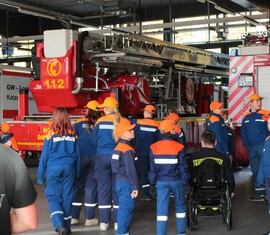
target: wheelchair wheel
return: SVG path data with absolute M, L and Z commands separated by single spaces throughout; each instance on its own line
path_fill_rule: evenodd
M 223 215 L 223 222 L 226 223 L 227 227 L 227 230 L 230 231 L 232 227 L 232 206 L 229 187 L 227 184 L 226 195 L 226 200 L 224 204 L 224 207 L 227 207 L 222 211 L 224 212 Z
M 231 203 L 231 199 L 230 197 L 227 201 L 227 213 L 226 218 L 227 230 L 230 231 L 232 226 L 232 208 Z
M 191 199 L 190 194 L 187 199 L 187 209 L 186 207 L 187 213 L 187 227 L 192 231 L 197 229 L 197 216 L 195 212 L 195 209 L 193 201 Z

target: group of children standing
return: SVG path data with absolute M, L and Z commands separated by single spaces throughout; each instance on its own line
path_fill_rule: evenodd
M 168 204 L 170 192 L 174 194 L 176 205 L 177 229 L 179 234 L 185 234 L 185 209 L 182 191 L 188 180 L 189 176 L 185 159 L 184 147 L 179 141 L 179 128 L 175 125 L 175 121 L 168 118 L 159 124 L 152 119 L 156 108 L 151 105 L 147 105 L 144 110 L 144 118 L 134 121 L 121 117 L 118 107 L 118 100 L 108 96 L 101 105 L 94 101 L 90 101 L 87 105 L 87 116 L 78 120 L 72 128 L 66 108 L 57 108 L 54 113 L 51 128 L 45 138 L 38 171 L 38 183 L 41 184 L 46 175 L 46 188 L 45 192 L 49 205 L 53 225 L 58 234 L 71 234 L 71 224 L 78 224 L 84 194 L 85 200 L 85 226 L 91 226 L 100 223 L 100 230 L 109 230 L 111 218 L 111 210 L 113 206 L 114 228 L 118 234 L 129 234 L 130 225 L 139 190 L 138 175 L 141 179 L 143 197 L 152 197 L 150 190 L 150 184 L 156 186 L 157 192 L 157 234 L 164 234 L 166 230 L 166 223 L 168 215 Z M 95 217 L 95 208 L 98 204 L 99 216 L 99 222 Z M 100 111 L 104 112 L 103 116 Z

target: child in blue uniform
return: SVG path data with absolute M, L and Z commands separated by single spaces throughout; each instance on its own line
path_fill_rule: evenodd
M 266 195 L 268 199 L 268 210 L 270 215 L 270 134 L 269 134 L 264 143 L 264 146 L 262 155 L 260 165 L 258 172 L 257 179 L 257 183 L 260 187 L 260 185 L 265 185 L 266 193 Z M 270 130 L 270 119 L 268 115 L 266 116 L 267 115 L 263 116 L 263 120 L 267 120 L 268 128 L 269 132 Z M 266 234 L 270 233 L 270 230 L 269 232 Z
M 267 122 L 261 118 L 265 115 L 268 116 L 270 112 L 262 109 L 262 101 L 263 97 L 262 97 L 257 94 L 254 94 L 249 97 L 250 110 L 245 113 L 242 121 L 241 130 L 242 144 L 247 148 L 248 152 L 248 156 L 250 167 L 252 174 L 252 180 L 253 186 L 255 190 L 255 196 L 252 196 L 248 199 L 251 201 L 265 201 L 265 187 L 262 185 L 257 185 L 257 177 L 263 151 L 264 145 L 265 140 L 269 134 L 269 131 L 267 127 Z
M 153 119 L 153 117 L 156 111 L 155 107 L 152 105 L 147 105 L 144 109 L 143 116 L 144 114 L 144 119 L 133 120 L 132 123 L 136 124 L 134 131 L 135 133 L 135 147 L 136 155 L 138 156 L 138 160 L 136 162 L 138 172 L 143 193 L 143 194 L 140 200 L 150 201 L 152 200 L 152 196 L 150 192 L 150 186 L 148 178 L 148 173 L 150 168 L 150 164 L 149 153 L 150 145 L 154 143 L 160 139 L 160 133 L 158 129 L 159 127 L 159 123 Z
M 117 217 L 118 201 L 118 197 L 115 191 L 115 182 L 114 175 L 111 168 L 111 159 L 112 153 L 116 145 L 114 134 L 114 129 L 117 124 L 121 123 L 125 123 L 130 124 L 128 120 L 122 117 L 120 113 L 118 108 L 119 104 L 115 98 L 111 97 L 107 97 L 102 104 L 97 107 L 103 109 L 105 115 L 99 118 L 96 123 L 93 129 L 93 139 L 95 142 L 97 149 L 96 162 L 96 166 L 98 193 L 98 203 L 100 222 L 100 230 L 105 231 L 109 229 L 109 224 L 111 220 L 111 215 L 112 203 L 113 201 L 114 223 L 115 230 L 117 230 Z
M 157 192 L 157 223 L 156 227 L 157 231 L 156 235 L 163 235 L 167 234 L 168 207 L 169 203 L 170 193 L 173 193 L 175 201 L 175 208 L 177 227 L 177 234 L 181 235 L 185 234 L 185 216 L 186 218 L 183 190 L 185 186 L 188 182 L 189 176 L 187 164 L 184 152 L 184 146 L 177 141 L 173 140 L 175 133 L 175 125 L 169 120 L 165 120 L 160 123 L 160 132 L 163 134 L 160 141 L 155 143 L 150 146 L 150 165 L 149 180 L 151 184 L 156 184 Z
M 228 141 L 228 136 L 227 129 L 226 125 L 222 116 L 222 111 L 221 109 L 223 104 L 217 101 L 213 101 L 212 103 L 211 101 L 210 107 L 211 115 L 207 122 L 208 128 L 210 130 L 215 133 L 217 142 L 216 147 L 217 152 L 224 154 L 228 156 L 229 156 Z M 230 156 L 231 161 L 232 160 L 232 156 Z
M 19 148 L 16 140 L 13 134 L 13 133 L 9 132 L 11 131 L 11 128 L 9 124 L 7 123 L 3 123 L 1 126 L 2 132 L 3 132 L 1 136 L 0 137 L 0 143 L 3 144 L 8 147 L 13 149 L 17 152 L 19 152 Z
M 179 143 L 183 144 L 185 147 L 185 135 L 183 130 L 178 122 L 180 121 L 180 118 L 178 114 L 173 112 L 171 113 L 167 116 L 166 115 L 165 120 L 169 120 L 175 124 L 175 130 L 176 134 L 175 135 L 177 138 Z
M 78 177 L 80 169 L 79 152 L 75 133 L 72 127 L 71 122 L 66 109 L 64 108 L 58 108 L 54 112 L 51 127 L 45 138 L 38 169 L 38 178 L 37 183 L 42 185 L 45 175 L 46 179 L 45 195 L 47 198 L 49 205 L 53 226 L 59 235 L 65 235 L 70 233 L 71 219 L 71 206 L 74 193 L 73 190 L 75 176 Z
M 129 234 L 129 231 L 135 205 L 135 199 L 138 195 L 138 182 L 134 156 L 135 152 L 130 144 L 130 140 L 134 138 L 134 133 L 133 129 L 135 125 L 123 124 L 119 123 L 116 127 L 114 134 L 117 142 L 118 139 L 118 143 L 116 147 L 113 152 L 111 161 L 112 169 L 113 173 L 115 173 L 116 177 L 115 189 L 119 197 L 119 202 L 118 217 L 118 227 L 117 234 Z
M 81 118 L 76 121 L 73 127 L 78 137 L 78 144 L 80 151 L 80 176 L 75 179 L 74 187 L 75 193 L 72 204 L 72 217 L 71 224 L 75 225 L 79 224 L 79 220 L 81 208 L 83 204 L 83 199 L 84 197 L 85 226 L 92 226 L 98 224 L 98 219 L 95 218 L 95 211 L 97 203 L 97 184 L 96 180 L 94 176 L 95 172 L 96 152 L 96 148 L 93 143 L 92 130 L 96 121 L 101 115 L 100 110 L 96 107 L 100 105 L 96 100 L 92 100 L 87 103 L 87 112 L 86 116 Z

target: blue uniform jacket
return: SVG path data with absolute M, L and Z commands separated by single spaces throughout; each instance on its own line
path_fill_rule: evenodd
M 175 181 L 182 180 L 184 185 L 188 183 L 189 177 L 188 168 L 183 149 L 184 149 L 184 146 L 178 142 L 173 140 L 170 138 L 163 138 L 163 136 L 161 140 L 151 145 L 150 150 L 150 171 L 148 176 L 150 183 L 154 184 L 158 181 L 170 182 Z
M 50 167 L 64 165 L 70 165 L 75 167 L 76 173 L 76 177 L 78 177 L 80 172 L 80 159 L 78 146 L 75 134 L 71 134 L 66 136 L 61 137 L 50 130 L 45 137 L 42 151 L 38 169 L 38 179 L 37 181 L 39 185 L 43 183 L 44 176 L 46 172 L 46 168 L 50 166 Z
M 92 131 L 89 131 L 88 124 L 88 119 L 85 117 L 84 117 L 77 120 L 76 121 L 73 126 L 74 129 L 78 137 L 77 141 L 78 143 L 80 153 L 80 157 L 95 157 L 96 155 L 96 147 L 94 143 L 93 138 Z
M 133 120 L 132 123 L 136 124 L 135 129 L 134 127 L 135 139 L 134 138 L 135 145 L 135 149 L 136 153 L 138 156 L 143 155 L 149 155 L 150 145 L 154 143 L 160 139 L 161 135 L 159 129 L 159 123 L 153 119 L 147 118 L 143 119 Z
M 135 153 L 133 148 L 130 146 L 130 142 L 122 139 L 120 139 L 116 147 L 113 152 L 111 162 L 112 172 L 115 173 L 116 177 L 116 182 L 129 182 L 132 186 L 133 190 L 138 190 L 138 179 L 135 165 L 135 161 L 134 157 Z
M 262 156 L 258 173 L 257 178 L 258 185 L 264 185 L 264 179 L 266 178 L 270 178 L 270 136 L 268 136 L 264 143 L 264 147 Z
M 116 144 L 114 136 L 114 122 L 115 114 L 108 114 L 110 115 L 103 116 L 98 119 L 93 129 L 93 139 L 97 148 L 97 154 L 111 154 L 114 149 L 116 146 Z M 122 117 L 121 118 L 120 122 L 123 123 L 130 124 L 130 121 Z
M 267 121 L 263 120 L 262 118 L 263 114 L 268 116 L 269 112 L 261 109 L 253 113 L 250 111 L 245 114 L 242 122 L 241 131 L 242 142 L 245 147 L 262 144 L 265 140 L 269 133 L 267 126 Z
M 223 154 L 229 154 L 228 143 L 228 137 L 227 128 L 223 118 L 221 115 L 214 113 L 213 112 L 207 123 L 208 127 L 208 129 L 215 133 L 216 137 L 217 143 L 216 147 L 215 147 L 217 151 Z

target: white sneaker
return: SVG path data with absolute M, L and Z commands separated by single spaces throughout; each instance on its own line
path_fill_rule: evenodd
M 114 223 L 114 230 L 117 231 L 118 229 L 118 224 L 116 223 Z
M 109 223 L 100 223 L 100 230 L 103 231 L 107 231 L 109 228 Z
M 85 226 L 93 226 L 98 224 L 99 223 L 98 219 L 94 218 L 92 219 L 86 219 L 85 224 Z
M 79 224 L 79 220 L 77 219 L 73 219 L 72 217 L 71 221 L 71 225 L 78 225 Z

